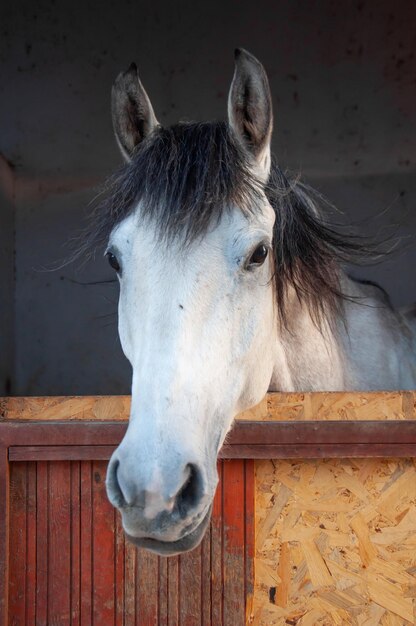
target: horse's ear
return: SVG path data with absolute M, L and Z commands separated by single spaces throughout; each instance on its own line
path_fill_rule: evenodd
M 268 79 L 262 64 L 250 53 L 242 49 L 235 49 L 235 71 L 229 94 L 228 105 L 228 113 L 229 123 L 237 137 L 255 160 L 259 168 L 259 173 L 267 177 L 270 169 L 270 145 L 273 123 L 272 102 Z
M 133 152 L 136 146 L 157 127 L 158 123 L 149 98 L 139 78 L 136 65 L 132 63 L 126 72 L 120 73 L 115 82 L 112 89 L 112 116 L 114 131 L 122 154 L 126 161 L 130 161 Z

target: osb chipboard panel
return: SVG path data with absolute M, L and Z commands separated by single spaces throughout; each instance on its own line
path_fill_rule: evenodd
M 325 392 L 303 393 L 269 393 L 257 406 L 238 415 L 238 419 L 261 421 L 276 420 L 300 421 L 305 420 L 389 420 L 416 419 L 416 392 L 408 391 L 395 391 L 393 392 Z M 75 397 L 20 397 L 0 398 L 0 419 L 14 420 L 18 419 L 31 420 L 94 420 L 128 420 L 130 408 L 130 396 L 91 396 Z
M 416 419 L 416 391 L 394 391 L 392 392 L 324 392 L 302 393 L 269 393 L 259 405 L 239 415 L 238 418 L 261 421 L 282 421 L 350 420 L 391 420 Z
M 416 461 L 411 459 L 332 459 L 304 461 L 259 461 L 256 465 L 256 519 L 255 588 L 252 623 L 261 626 L 287 625 L 306 626 L 324 625 L 399 626 L 416 624 Z
M 18 397 L 0 398 L 0 419 L 13 420 L 53 421 L 60 420 L 85 420 L 110 421 L 127 420 L 130 412 L 130 396 L 48 396 L 44 397 Z

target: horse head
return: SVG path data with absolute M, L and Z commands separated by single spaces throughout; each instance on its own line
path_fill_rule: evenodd
M 166 556 L 191 549 L 199 543 L 208 524 L 217 482 L 217 456 L 236 414 L 260 401 L 267 391 L 273 374 L 276 329 L 273 290 L 274 267 L 271 254 L 275 213 L 266 196 L 264 188 L 270 172 L 270 144 L 272 129 L 272 105 L 267 77 L 261 64 L 248 52 L 237 49 L 234 75 L 229 94 L 227 123 L 183 123 L 167 128 L 160 127 L 148 96 L 139 79 L 135 64 L 117 78 L 112 91 L 112 113 L 116 138 L 126 163 L 119 177 L 112 204 L 115 223 L 110 235 L 106 254 L 120 281 L 119 331 L 122 347 L 133 369 L 131 414 L 126 434 L 110 460 L 107 477 L 107 490 L 110 502 L 121 511 L 124 530 L 131 542 Z

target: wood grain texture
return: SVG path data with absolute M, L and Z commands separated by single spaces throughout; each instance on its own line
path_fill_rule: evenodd
M 137 551 L 132 544 L 127 542 L 125 545 L 125 554 L 124 559 L 125 563 L 124 574 L 124 622 L 125 626 L 135 626 L 136 604 L 136 563 Z
M 69 460 L 109 460 L 116 446 L 75 445 L 77 446 L 65 445 L 55 446 L 51 445 L 35 446 L 9 446 L 9 462 L 18 461 L 35 460 L 40 461 Z
M 223 542 L 223 533 L 222 516 L 224 497 L 223 491 L 224 487 L 224 476 L 223 472 L 224 466 L 224 462 L 218 462 L 217 466 L 218 472 L 219 480 L 213 504 L 212 516 L 210 532 L 211 538 L 210 570 L 211 572 L 211 618 L 212 624 L 216 624 L 219 626 L 223 626 L 223 553 L 224 549 Z
M 155 554 L 142 550 L 137 550 L 136 573 L 137 577 L 136 582 L 137 587 L 136 592 L 136 623 L 147 625 L 158 623 L 159 598 L 159 559 Z
M 92 546 L 93 559 L 92 578 L 92 612 L 94 624 L 115 624 L 115 618 L 115 546 L 115 511 L 108 499 L 104 488 L 106 472 L 106 467 L 104 463 L 93 460 L 92 465 L 92 506 L 93 516 L 92 525 L 93 529 Z
M 37 483 L 36 527 L 37 560 L 36 558 L 36 624 L 48 624 L 48 542 L 47 540 L 49 532 L 48 515 L 49 493 L 49 477 L 48 464 L 45 462 L 36 463 Z M 11 468 L 12 474 L 22 471 L 21 466 L 14 466 L 12 463 Z M 14 545 L 10 545 L 10 552 L 12 553 Z M 13 565 L 18 562 L 13 558 Z M 19 518 L 23 523 L 23 518 Z M 11 572 L 11 577 L 13 576 L 13 572 Z
M 245 619 L 244 585 L 245 581 L 244 564 L 245 566 L 244 539 L 245 513 L 244 506 L 244 475 L 237 463 L 230 461 L 224 461 L 223 471 L 224 483 L 228 487 L 223 492 L 223 572 L 224 586 L 223 609 L 223 620 L 224 626 L 233 626 L 244 623 Z
M 9 537 L 11 545 L 15 546 L 13 553 L 13 561 L 12 574 L 9 584 L 9 612 L 16 624 L 25 624 L 26 599 L 26 571 L 27 565 L 26 552 L 26 524 L 27 520 L 26 513 L 27 487 L 27 466 L 25 462 L 22 467 L 22 471 L 18 474 L 12 474 L 10 484 L 10 507 L 11 511 L 10 524 L 10 533 Z M 21 518 L 22 523 L 18 523 Z
M 393 420 L 416 419 L 416 391 L 379 391 L 375 392 L 335 392 L 291 393 L 269 393 L 258 406 L 239 415 L 239 419 L 245 419 L 259 421 L 308 421 L 335 420 L 339 421 L 370 420 Z
M 0 573 L 0 625 L 5 626 L 8 616 L 8 607 L 9 555 L 10 503 L 10 479 L 7 447 L 3 444 L 0 437 Z
M 70 569 L 71 565 L 70 534 L 70 510 L 71 506 L 70 489 L 70 464 L 65 461 L 59 461 L 53 464 L 48 464 L 48 491 L 48 567 L 47 571 L 48 587 L 48 624 L 66 624 L 70 622 Z
M 211 608 L 212 604 L 211 595 L 211 533 L 209 528 L 201 544 L 201 626 L 209 626 L 211 623 Z M 254 470 L 253 472 L 253 481 L 254 479 Z M 247 595 L 246 597 L 246 603 L 247 601 Z
M 81 503 L 80 499 L 81 471 L 79 462 L 74 462 L 70 464 L 70 499 L 71 505 L 70 509 L 71 515 L 70 540 L 71 564 L 71 570 L 70 574 L 71 578 L 70 587 L 71 611 L 71 626 L 80 626 L 80 613 L 81 591 L 80 576 L 81 578 L 81 548 L 80 544 L 81 526 Z
M 303 393 L 270 393 L 255 407 L 239 415 L 238 419 L 261 421 L 282 421 L 339 420 L 343 421 L 358 420 L 391 420 L 416 419 L 416 391 L 390 391 L 388 392 L 325 392 Z M 80 396 L 78 397 L 20 397 L 0 398 L 0 420 L 78 420 L 123 421 L 128 419 L 130 408 L 130 396 Z
M 68 420 L 82 420 L 115 421 L 128 419 L 130 408 L 130 396 L 76 396 L 72 397 L 60 396 L 51 396 L 49 397 L 20 397 L 0 398 L 0 419 L 17 420 L 40 420 L 45 421 Z
M 222 481 L 211 527 L 219 529 L 219 537 L 226 537 L 218 552 L 214 542 L 218 535 L 210 529 L 203 541 L 193 552 L 167 559 L 139 550 L 125 542 L 119 516 L 107 501 L 104 484 L 106 465 L 104 461 L 68 460 L 56 461 L 20 461 L 10 463 L 10 575 L 8 579 L 8 596 L 9 608 L 4 623 L 8 626 L 76 626 L 126 626 L 220 626 L 215 616 L 224 616 L 224 624 L 243 624 L 246 607 L 246 596 L 251 582 L 244 578 L 252 575 L 252 528 L 244 520 L 245 507 L 250 506 L 247 519 L 252 520 L 254 503 L 245 492 L 245 486 L 254 482 L 253 464 L 242 461 L 228 461 L 226 471 L 218 463 Z M 233 495 L 224 503 L 222 496 L 230 489 Z M 210 568 L 216 553 L 216 568 Z M 215 571 L 219 574 L 216 580 L 211 579 Z
M 257 422 L 240 420 L 236 422 L 227 439 L 227 443 L 220 451 L 219 458 L 253 459 L 282 458 L 316 458 L 355 457 L 412 456 L 416 450 L 416 420 L 386 421 L 353 421 L 285 422 L 281 421 Z M 125 425 L 115 422 L 42 422 L 0 422 L 0 431 L 8 441 L 19 445 L 9 445 L 9 461 L 50 460 L 80 460 L 87 459 L 108 460 L 125 432 Z M 99 439 L 103 440 L 108 445 L 93 445 Z M 45 439 L 49 439 L 49 445 L 44 445 Z M 41 441 L 42 445 L 33 445 Z
M 255 576 L 254 565 L 255 541 L 255 466 L 253 460 L 245 460 L 245 473 L 244 477 L 245 483 L 245 502 L 244 506 L 245 524 L 245 595 L 246 601 L 245 614 L 245 624 L 251 623 L 253 615 L 254 585 Z
M 416 461 L 412 459 L 329 459 L 313 461 L 299 460 L 263 461 L 256 463 L 256 580 L 254 602 L 254 623 L 260 626 L 295 624 L 299 626 L 310 625 L 348 624 L 389 626 L 395 624 L 402 626 L 416 623 Z
M 220 453 L 219 457 L 226 459 L 288 459 L 292 458 L 307 459 L 343 458 L 347 457 L 362 458 L 383 458 L 387 456 L 399 458 L 416 455 L 416 443 L 403 444 L 399 443 L 344 443 L 340 442 L 331 444 L 292 444 L 282 445 L 276 444 L 272 445 L 262 444 L 244 444 L 228 445 Z
M 93 589 L 92 585 L 93 559 L 93 521 L 94 517 L 93 504 L 93 490 L 92 463 L 87 461 L 80 462 L 80 482 L 79 486 L 80 496 L 80 537 L 79 535 L 81 561 L 80 559 L 80 586 L 81 590 L 80 599 L 80 611 L 79 616 L 81 626 L 93 625 Z
M 37 480 L 36 463 L 32 462 L 28 462 L 26 466 L 26 481 L 27 486 L 26 499 L 26 560 L 27 564 L 26 569 L 26 620 L 27 624 L 36 624 L 36 570 L 37 552 L 36 529 L 37 491 Z M 76 626 L 75 622 L 72 626 Z
M 179 622 L 179 596 L 180 592 L 179 585 L 179 558 L 169 558 L 167 561 L 167 579 L 168 583 L 167 588 L 167 597 L 168 611 L 167 622 L 168 626 L 178 626 Z M 214 523 L 214 518 L 211 522 Z
M 124 618 L 125 614 L 125 605 L 126 601 L 125 590 L 125 583 L 124 579 L 126 563 L 126 558 L 125 554 L 126 548 L 124 534 L 122 527 L 121 517 L 114 512 L 115 522 L 115 562 L 114 571 L 115 575 L 114 586 L 116 607 L 115 608 L 115 626 L 124 626 L 125 622 Z
M 202 582 L 201 577 L 202 564 L 201 559 L 201 545 L 194 550 L 179 556 L 179 588 L 183 591 L 188 590 L 181 594 L 181 600 L 179 608 L 179 623 L 184 626 L 201 626 L 202 620 L 202 590 L 201 586 Z
M 12 575 L 9 580 L 9 604 L 8 609 L 9 615 L 13 616 L 12 624 L 36 624 L 36 618 L 35 610 L 36 604 L 36 537 L 35 533 L 36 523 L 36 473 L 36 463 L 24 463 L 20 475 L 11 475 L 10 488 L 10 529 L 9 538 L 10 544 L 15 545 L 16 549 L 12 559 L 16 559 L 11 568 Z

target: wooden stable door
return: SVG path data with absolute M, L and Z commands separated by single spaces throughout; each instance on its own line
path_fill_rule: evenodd
M 220 483 L 215 501 L 211 527 L 199 549 L 176 558 L 158 558 L 125 543 L 118 515 L 107 501 L 104 484 L 107 459 L 125 434 L 130 401 L 128 397 L 0 398 L 0 625 L 94 626 L 121 625 L 241 626 L 248 622 L 266 626 L 277 624 L 353 623 L 390 625 L 416 624 L 415 566 L 412 549 L 416 528 L 414 461 L 416 454 L 416 395 L 413 391 L 363 394 L 269 394 L 260 406 L 239 417 L 220 452 Z M 256 498 L 254 502 L 254 464 L 252 459 L 266 461 L 256 465 Z M 257 570 L 253 596 L 253 553 L 255 548 Z M 256 506 L 257 531 L 254 543 L 253 511 Z M 360 463 L 341 459 L 365 459 Z M 282 542 L 283 526 L 288 533 Z
M 252 595 L 253 572 L 253 461 L 222 460 L 219 465 L 220 482 L 215 501 L 211 526 L 201 545 L 192 552 L 177 557 L 161 558 L 136 548 L 125 541 L 119 515 L 108 502 L 105 490 L 106 460 L 70 460 L 67 446 L 62 446 L 59 451 L 65 460 L 10 461 L 9 525 L 8 624 L 32 626 L 99 626 L 124 625 L 239 626 L 245 623 L 246 607 Z M 16 453 L 19 458 L 36 456 L 36 451 L 22 448 Z

